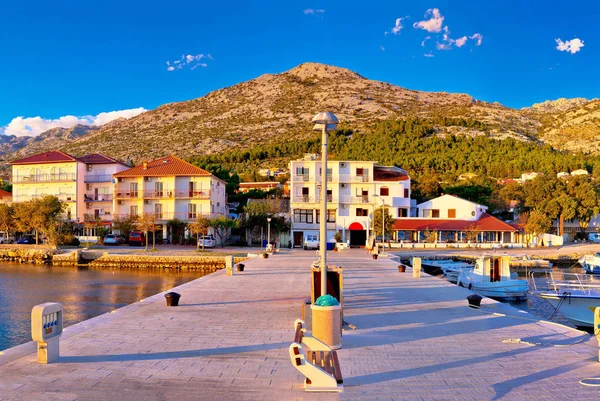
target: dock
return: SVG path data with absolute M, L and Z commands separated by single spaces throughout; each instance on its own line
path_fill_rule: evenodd
M 303 392 L 303 378 L 291 364 L 288 351 L 294 335 L 293 321 L 301 316 L 302 306 L 310 291 L 310 265 L 317 258 L 313 251 L 285 250 L 266 259 L 256 257 L 245 262 L 245 271 L 227 277 L 224 271 L 219 271 L 175 288 L 182 296 L 179 307 L 167 308 L 163 293 L 67 328 L 61 340 L 61 356 L 55 364 L 43 365 L 36 363 L 35 344 L 29 343 L 5 351 L 0 357 L 0 400 L 59 400 L 63 401 L 106 400 L 398 400 L 598 400 L 600 387 L 587 387 L 578 383 L 581 379 L 600 376 L 597 340 L 590 335 L 567 327 L 543 321 L 527 313 L 485 298 L 480 309 L 469 308 L 465 299 L 469 291 L 432 276 L 413 278 L 411 272 L 398 273 L 397 263 L 389 256 L 374 260 L 361 249 L 328 253 L 329 262 L 344 268 L 344 319 L 356 329 L 343 330 L 343 349 L 338 351 L 345 389 L 341 394 Z

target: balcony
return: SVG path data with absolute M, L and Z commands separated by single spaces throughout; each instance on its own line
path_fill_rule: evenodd
M 171 220 L 176 218 L 183 221 L 189 221 L 194 220 L 198 217 L 215 218 L 224 215 L 223 213 L 215 212 L 212 213 L 208 212 L 204 213 L 196 212 L 163 212 L 158 213 L 150 212 L 144 212 L 144 214 L 154 214 L 157 221 L 164 221 Z M 116 214 L 112 215 L 113 219 L 119 217 L 126 217 L 131 215 L 127 213 L 128 214 Z M 142 214 L 141 211 L 138 216 Z
M 25 202 L 36 198 L 40 198 L 47 195 L 56 196 L 60 201 L 67 202 L 76 202 L 76 194 L 32 194 L 30 195 L 15 195 L 11 198 L 13 202 Z
M 86 183 L 96 183 L 111 182 L 112 180 L 112 175 L 101 175 L 93 174 L 91 175 L 86 175 L 84 179 L 85 184 Z
M 356 196 L 341 196 L 340 201 L 345 204 L 362 204 L 369 203 L 370 199 L 368 195 L 360 195 Z
M 370 182 L 369 176 L 367 175 L 350 175 L 346 174 L 344 175 L 340 175 L 339 178 L 339 182 L 348 183 L 363 183 Z
M 60 174 L 50 174 L 28 175 L 18 175 L 12 177 L 12 183 L 25 183 L 48 182 L 53 182 L 76 181 L 76 173 L 62 173 Z
M 84 194 L 84 198 L 85 202 L 103 202 L 112 201 L 113 197 L 112 194 L 103 194 L 87 193 L 89 194 Z
M 175 191 L 173 190 L 151 191 L 133 191 L 125 189 L 117 189 L 115 193 L 115 199 L 171 199 L 210 199 L 211 194 L 209 190 L 201 191 L 179 190 Z
M 293 182 L 308 182 L 309 180 L 309 175 L 307 174 L 305 175 L 293 175 Z

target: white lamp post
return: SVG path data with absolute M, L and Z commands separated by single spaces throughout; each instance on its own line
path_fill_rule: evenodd
M 321 112 L 314 116 L 312 120 L 315 124 L 312 130 L 322 131 L 321 175 L 320 208 L 320 259 L 321 281 L 321 295 L 326 295 L 327 291 L 327 279 L 326 272 L 327 266 L 326 253 L 327 237 L 326 239 L 327 209 L 327 176 L 328 138 L 327 131 L 335 129 L 338 122 L 337 116 L 330 112 Z
M 271 217 L 267 217 L 268 228 L 267 231 L 267 237 L 268 241 L 267 244 L 267 248 L 265 249 L 268 249 L 270 244 L 270 227 Z
M 378 198 L 382 201 L 382 251 L 381 256 L 385 255 L 385 200 L 379 196 Z

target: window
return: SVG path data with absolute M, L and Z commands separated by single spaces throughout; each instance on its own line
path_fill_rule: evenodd
M 410 189 L 406 188 L 404 190 L 404 198 L 408 198 L 410 197 L 409 190 Z
M 196 186 L 196 182 L 194 181 L 190 181 L 188 185 L 189 197 L 193 197 L 197 187 Z
M 156 196 L 158 197 L 162 197 L 163 195 L 163 184 L 164 183 L 156 181 L 158 182 L 155 182 L 155 188 Z
M 364 175 L 364 168 L 356 168 L 356 174 L 357 176 L 361 176 Z
M 191 203 L 189 204 L 188 205 L 188 219 L 196 219 L 197 215 L 197 205 L 192 203 Z
M 295 209 L 294 212 L 294 222 L 297 223 L 305 223 L 312 224 L 313 222 L 313 210 L 311 209 Z
M 138 207 L 137 205 L 133 206 L 134 205 L 130 206 L 130 215 L 135 216 L 139 215 L 138 214 Z
M 398 208 L 398 217 L 408 217 L 408 209 L 404 208 Z
M 296 170 L 296 175 L 299 176 L 308 176 L 309 174 L 309 168 L 305 167 L 297 167 Z
M 381 187 L 383 188 L 380 188 L 380 192 L 379 195 L 382 196 L 389 196 L 389 188 L 385 187 Z
M 424 209 L 423 212 L 423 217 L 426 218 L 438 218 L 440 217 L 440 213 L 439 209 Z
M 334 209 L 328 209 L 327 214 L 327 223 L 335 223 L 336 221 L 336 210 Z M 316 223 L 320 223 L 320 210 L 316 210 Z
M 155 206 L 154 211 L 157 219 L 161 219 L 163 218 L 162 213 L 162 204 L 158 203 L 153 206 Z
M 434 218 L 438 218 L 440 217 L 440 213 L 439 209 L 433 209 L 432 211 L 431 209 L 432 216 L 430 217 Z
M 332 202 L 332 190 L 327 189 L 329 190 L 325 191 L 327 192 L 327 202 Z
M 368 216 L 368 209 L 357 208 L 356 211 L 356 216 Z
M 138 195 L 138 184 L 137 182 L 134 182 L 130 183 L 130 193 L 132 198 L 136 198 Z
M 448 218 L 456 218 L 456 209 L 448 209 Z

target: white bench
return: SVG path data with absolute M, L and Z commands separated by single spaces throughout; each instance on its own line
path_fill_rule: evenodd
M 329 348 L 326 344 L 315 338 L 305 335 L 306 328 L 304 321 L 298 319 L 294 322 L 295 334 L 294 341 L 289 348 L 289 353 L 293 366 L 305 376 L 304 389 L 309 392 L 343 392 L 343 380 L 336 351 Z M 303 346 L 305 346 L 311 350 L 306 352 Z

